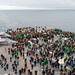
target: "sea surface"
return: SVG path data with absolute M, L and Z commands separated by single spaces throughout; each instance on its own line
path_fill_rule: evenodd
M 17 28 L 22 27 L 28 27 L 29 26 L 34 27 L 39 26 L 37 27 L 42 26 L 42 27 L 46 26 L 53 29 L 56 28 L 61 29 L 65 31 L 68 31 L 75 32 L 75 10 L 0 10 L 0 31 L 5 31 L 10 28 L 14 28 L 12 29 L 19 27 Z

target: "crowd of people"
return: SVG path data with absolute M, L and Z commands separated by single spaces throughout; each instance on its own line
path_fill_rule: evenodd
M 8 48 L 8 53 L 10 56 L 10 62 L 12 62 L 12 69 L 15 74 L 23 75 L 21 74 L 30 75 L 39 75 L 39 71 L 36 69 L 35 71 L 34 68 L 35 67 L 39 65 L 40 70 L 41 68 L 41 75 L 58 75 L 58 73 L 57 72 L 61 73 L 59 75 L 75 75 L 75 61 L 74 57 L 75 47 L 75 34 L 70 32 L 66 32 L 59 29 L 53 29 L 55 30 L 44 28 L 40 28 L 42 27 L 36 28 L 38 27 L 34 28 L 29 27 L 27 28 L 18 28 L 14 31 L 15 30 L 8 30 L 7 33 L 11 35 L 13 40 L 17 41 L 17 43 L 16 44 L 12 44 L 12 48 Z M 2 60 L 0 60 L 0 64 L 2 68 L 4 68 L 5 72 L 9 67 L 9 63 L 8 65 L 6 58 L 2 55 L 1 56 Z M 24 62 L 24 67 L 22 67 L 22 68 L 18 70 L 18 66 L 20 66 L 20 58 L 21 56 Z M 4 67 L 2 66 L 3 62 L 2 64 L 3 60 L 5 62 L 4 65 Z M 31 68 L 28 68 L 28 67 L 30 64 Z M 13 60 L 14 57 L 14 62 Z M 29 61 L 30 63 L 27 62 Z M 34 73 L 33 71 L 34 69 Z M 9 73 L 8 75 L 10 75 Z

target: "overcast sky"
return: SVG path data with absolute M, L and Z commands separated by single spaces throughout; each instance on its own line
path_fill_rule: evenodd
M 75 0 L 0 0 L 0 9 L 41 9 L 41 8 L 45 9 L 43 8 L 48 9 L 59 9 L 57 8 L 62 9 L 66 9 L 66 8 L 70 9 L 74 9 L 75 7 Z

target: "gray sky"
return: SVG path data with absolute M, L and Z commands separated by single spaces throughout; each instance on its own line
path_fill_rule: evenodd
M 59 9 L 57 8 L 62 9 L 60 8 L 64 9 L 68 8 L 69 9 L 74 9 L 75 7 L 75 0 L 0 0 L 0 9 L 39 9 L 44 8 L 42 9 L 46 8 L 51 9 L 57 9 L 55 8 Z

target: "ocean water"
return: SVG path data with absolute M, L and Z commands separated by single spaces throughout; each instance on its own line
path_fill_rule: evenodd
M 42 26 L 44 27 L 45 26 L 55 29 L 53 28 L 58 28 L 64 30 L 64 31 L 68 31 L 75 32 L 75 11 L 73 10 L 0 10 L 0 31 L 4 31 L 10 28 L 14 28 L 12 29 L 19 27 L 28 27 L 29 26 L 34 27 L 39 26 L 37 27 Z

